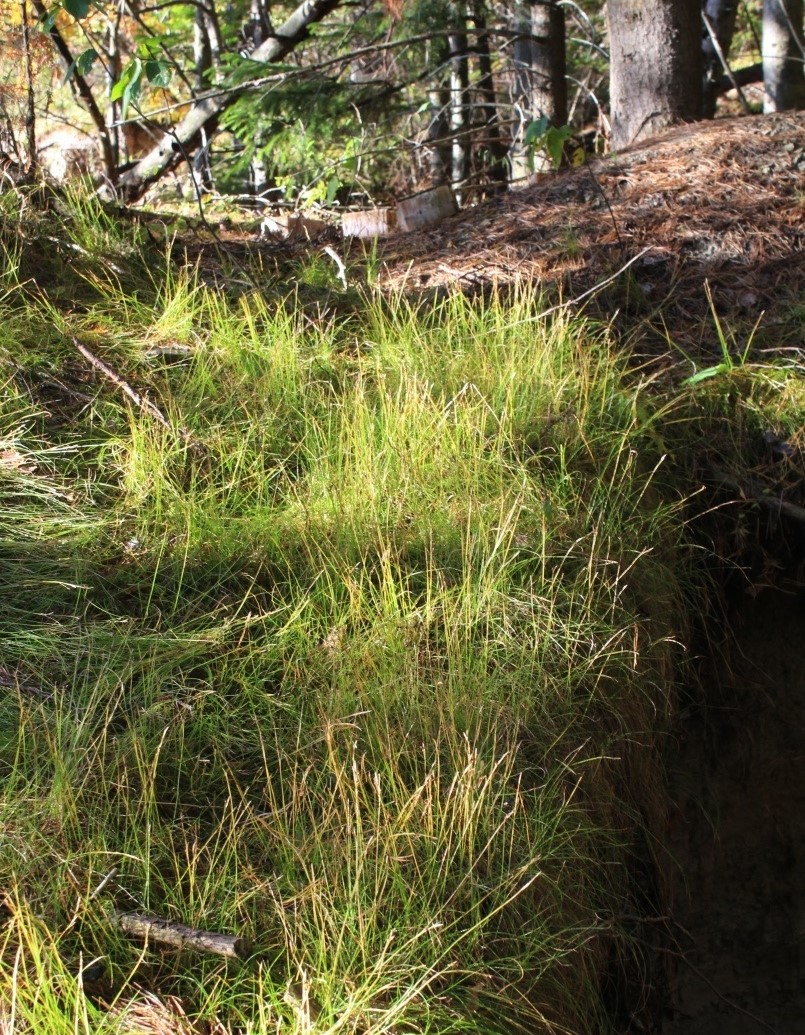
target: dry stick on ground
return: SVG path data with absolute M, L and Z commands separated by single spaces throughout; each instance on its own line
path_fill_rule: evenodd
M 712 481 L 739 494 L 742 500 L 766 508 L 776 514 L 781 514 L 805 526 L 805 508 L 789 501 L 783 499 L 778 495 L 770 495 L 765 493 L 762 485 L 749 476 L 743 483 L 735 476 L 712 464 L 708 472 Z
M 176 922 L 148 914 L 132 913 L 116 914 L 114 919 L 118 926 L 128 935 L 156 943 L 178 948 L 188 947 L 204 952 L 231 958 L 242 959 L 249 955 L 250 947 L 248 939 L 242 937 L 201 930 Z
M 510 325 L 510 327 L 519 326 L 546 318 L 554 313 L 578 304 L 600 291 L 614 281 L 624 272 L 647 253 L 653 249 L 648 245 L 619 268 L 616 272 L 595 284 L 592 288 L 573 298 L 555 305 L 532 316 Z
M 171 432 L 175 430 L 157 406 L 137 391 L 108 365 L 77 340 L 73 336 L 72 341 L 77 349 L 90 363 L 93 367 L 99 371 L 139 407 L 144 410 Z M 201 443 L 186 429 L 178 427 L 178 433 L 182 441 L 196 450 L 201 449 Z

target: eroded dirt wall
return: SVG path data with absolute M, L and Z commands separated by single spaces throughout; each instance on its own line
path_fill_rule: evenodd
M 670 848 L 676 860 L 672 925 L 680 957 L 669 954 L 670 1005 L 661 1035 L 753 1035 L 770 1030 L 785 1035 L 805 1034 L 805 593 L 765 589 L 754 597 L 745 594 L 734 604 L 732 620 L 738 644 L 706 695 L 706 704 L 684 726 L 671 765 L 671 788 L 676 807 L 671 819 Z

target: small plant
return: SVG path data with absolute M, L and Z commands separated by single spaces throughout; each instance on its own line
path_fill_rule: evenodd
M 573 130 L 568 125 L 558 126 L 553 125 L 548 117 L 544 115 L 526 127 L 524 141 L 525 146 L 531 149 L 531 160 L 533 169 L 534 155 L 541 150 L 547 151 L 554 168 L 558 170 L 565 164 L 575 167 L 584 163 L 584 148 L 575 141 Z
M 722 358 L 719 363 L 697 371 L 682 382 L 684 386 L 694 386 L 702 382 L 728 374 L 735 370 L 744 366 L 750 353 L 755 330 L 759 324 L 759 319 L 743 350 L 734 358 L 730 343 L 721 321 L 717 313 L 709 284 L 705 282 L 705 290 L 717 335 Z

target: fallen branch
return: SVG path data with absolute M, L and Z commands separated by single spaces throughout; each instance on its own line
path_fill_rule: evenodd
M 115 915 L 114 920 L 126 935 L 177 948 L 190 948 L 203 952 L 220 955 L 225 957 L 242 959 L 248 956 L 250 949 L 250 942 L 242 937 L 201 930 L 189 926 L 152 915 L 135 913 L 124 913 Z
M 730 76 L 725 75 L 720 78 L 716 84 L 716 92 L 721 95 L 731 89 L 750 85 L 763 81 L 763 67 L 762 62 L 758 62 L 753 65 L 732 71 Z
M 770 495 L 764 492 L 762 485 L 750 477 L 744 482 L 715 465 L 711 465 L 709 471 L 710 479 L 716 484 L 738 493 L 744 502 L 755 504 L 799 523 L 805 525 L 805 508 L 775 495 Z
M 526 318 L 508 326 L 512 327 L 534 322 L 543 319 L 555 313 L 576 305 L 593 296 L 614 281 L 624 272 L 647 253 L 652 250 L 651 246 L 644 248 L 630 259 L 611 275 L 598 282 L 592 287 L 576 297 L 560 303 L 541 311 L 533 316 Z
M 107 364 L 74 337 L 72 341 L 77 349 L 88 361 L 98 371 L 125 394 L 135 405 L 144 410 L 168 430 L 172 431 L 176 430 L 183 442 L 198 449 L 201 444 L 184 428 L 175 429 L 156 405 L 136 390 Z

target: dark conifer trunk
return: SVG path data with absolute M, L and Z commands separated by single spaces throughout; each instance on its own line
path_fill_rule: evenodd
M 709 31 L 705 31 L 703 37 L 704 87 L 702 113 L 705 118 L 712 118 L 715 112 L 718 89 L 725 72 L 722 59 L 727 60 L 734 33 L 739 0 L 704 0 L 703 14 L 715 38 L 714 43 Z
M 696 120 L 702 116 L 702 89 L 701 0 L 607 0 L 610 41 L 610 95 L 612 119 L 612 145 L 616 150 L 677 123 Z
M 479 69 L 478 91 L 481 101 L 480 109 L 483 117 L 483 148 L 488 158 L 488 173 L 490 180 L 504 187 L 508 179 L 507 158 L 508 150 L 501 136 L 497 107 L 497 103 L 485 9 L 483 0 L 475 0 L 473 8 L 473 23 L 478 34 L 476 43 Z

